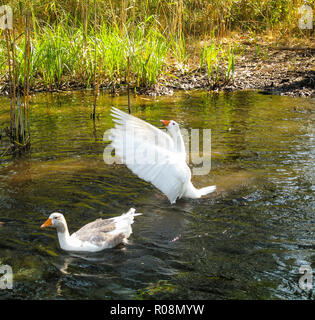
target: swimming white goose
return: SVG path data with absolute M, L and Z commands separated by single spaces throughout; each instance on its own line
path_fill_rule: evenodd
M 115 127 L 111 129 L 111 144 L 115 149 L 115 154 L 119 156 L 123 162 L 131 171 L 142 179 L 153 184 L 157 188 L 164 193 L 172 204 L 178 199 L 183 197 L 196 199 L 213 192 L 217 186 L 210 186 L 199 189 L 196 189 L 191 182 L 191 171 L 186 162 L 186 153 L 183 138 L 180 132 L 179 125 L 174 121 L 160 120 L 166 127 L 170 135 L 144 121 L 113 107 L 111 111 L 115 123 Z
M 70 236 L 65 218 L 62 213 L 52 213 L 44 224 L 42 224 L 41 228 L 49 227 L 53 227 L 57 229 L 57 231 L 60 247 L 64 250 L 69 251 L 92 252 L 97 252 L 105 249 L 114 247 L 119 244 L 126 241 L 132 232 L 131 225 L 134 221 L 135 216 L 141 215 L 141 213 L 135 213 L 135 209 L 131 208 L 128 212 L 120 216 L 108 219 L 99 219 L 87 224 Z

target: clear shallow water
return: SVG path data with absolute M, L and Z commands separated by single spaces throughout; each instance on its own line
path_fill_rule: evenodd
M 93 123 L 89 116 L 93 103 L 93 96 L 87 92 L 40 94 L 32 97 L 31 130 L 31 152 L 22 158 L 7 156 L 0 160 L 0 233 L 0 263 L 12 266 L 14 277 L 13 290 L 0 290 L 0 298 L 41 299 L 314 299 L 314 292 L 299 289 L 299 266 L 310 265 L 314 268 L 314 176 L 315 147 L 314 142 L 314 100 L 263 95 L 253 92 L 239 92 L 230 94 L 210 95 L 204 92 L 179 93 L 173 97 L 145 98 L 132 98 L 133 114 L 161 128 L 160 119 L 175 119 L 184 128 L 211 129 L 211 170 L 209 174 L 192 177 L 194 184 L 199 187 L 216 184 L 218 191 L 206 199 L 192 200 L 180 200 L 173 206 L 151 185 L 137 178 L 125 166 L 104 164 L 103 151 L 109 141 L 103 141 L 103 133 L 113 126 L 109 113 L 111 105 L 127 111 L 127 100 L 126 96 L 112 97 L 104 93 L 99 96 L 97 112 L 100 118 Z M 136 218 L 129 244 L 95 254 L 75 254 L 63 252 L 59 247 L 55 230 L 41 230 L 40 226 L 50 213 L 55 211 L 64 212 L 71 232 L 99 217 L 108 218 L 123 213 L 131 207 L 145 214 Z M 0 128 L 8 124 L 8 100 L 0 97 Z M 0 142 L 0 154 L 8 147 L 8 141 L 4 137 Z

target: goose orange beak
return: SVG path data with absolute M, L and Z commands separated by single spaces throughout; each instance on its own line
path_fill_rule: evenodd
M 50 218 L 48 218 L 45 223 L 41 225 L 41 228 L 44 228 L 52 225 L 52 222 Z
M 169 120 L 159 120 L 166 126 L 168 126 L 170 122 Z

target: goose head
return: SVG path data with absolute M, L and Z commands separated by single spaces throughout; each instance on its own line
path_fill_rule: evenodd
M 67 228 L 66 220 L 65 219 L 63 215 L 63 214 L 55 212 L 51 214 L 44 224 L 41 225 L 41 228 L 50 227 L 56 228 L 58 232 L 65 232 Z
M 166 127 L 170 134 L 174 136 L 179 134 L 180 133 L 180 129 L 178 123 L 176 121 L 172 120 L 160 120 Z

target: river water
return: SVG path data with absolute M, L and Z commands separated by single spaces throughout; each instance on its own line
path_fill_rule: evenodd
M 38 94 L 31 97 L 31 151 L 23 156 L 4 155 L 0 161 L 0 265 L 10 265 L 13 272 L 13 289 L 0 289 L 0 299 L 314 299 L 314 291 L 301 288 L 299 284 L 301 266 L 315 267 L 314 217 L 315 137 L 314 126 L 315 100 L 311 99 L 264 95 L 251 91 L 238 92 L 227 94 L 210 94 L 201 91 L 181 92 L 171 97 L 131 97 L 132 114 L 162 129 L 161 119 L 175 119 L 188 134 L 194 130 L 198 132 L 202 143 L 203 132 L 211 132 L 211 144 L 207 141 L 205 153 L 211 150 L 211 170 L 192 179 L 195 186 L 217 185 L 217 191 L 204 199 L 178 201 L 173 205 L 154 187 L 136 177 L 123 165 L 104 162 L 103 151 L 110 143 L 103 134 L 113 126 L 109 111 L 112 105 L 127 112 L 127 97 L 103 93 L 98 97 L 97 118 L 94 123 L 90 118 L 93 102 L 92 92 L 80 91 L 48 94 Z M 100 217 L 109 218 L 126 212 L 131 206 L 144 215 L 136 217 L 128 244 L 94 254 L 68 253 L 60 250 L 55 229 L 39 228 L 51 212 L 59 211 L 65 215 L 71 234 L 83 225 Z M 0 129 L 9 124 L 9 99 L 0 97 Z M 8 148 L 8 141 L 5 136 L 0 141 L 0 155 Z M 192 160 L 197 151 L 188 149 Z M 190 160 L 192 169 L 198 167 Z

